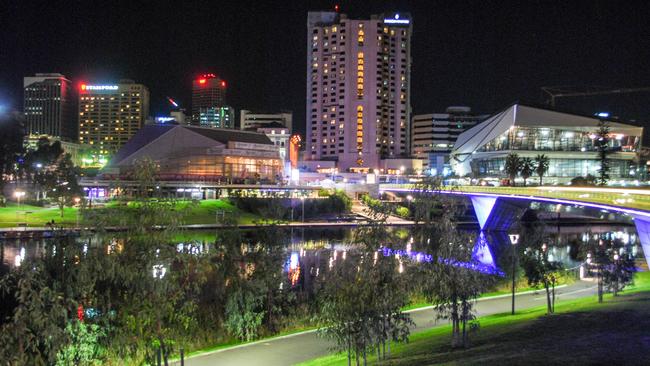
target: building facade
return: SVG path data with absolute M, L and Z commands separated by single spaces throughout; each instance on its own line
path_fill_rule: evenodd
M 218 114 L 220 108 L 226 106 L 226 82 L 218 77 L 214 74 L 204 74 L 193 80 L 192 87 L 192 112 L 191 116 L 193 125 L 201 125 L 202 117 L 206 123 L 212 123 Z
M 201 181 L 242 182 L 247 179 L 273 181 L 281 178 L 282 168 L 278 150 L 265 134 L 234 130 L 206 128 L 191 126 L 151 124 L 144 127 L 116 154 L 104 169 L 102 174 L 106 179 L 118 178 L 128 180 L 132 178 L 135 161 L 147 156 L 158 164 L 158 179 L 168 181 Z
M 380 160 L 408 156 L 410 152 L 410 78 L 411 58 L 410 54 L 411 22 L 407 14 L 374 15 L 367 19 L 349 19 L 346 15 L 333 12 L 309 12 L 307 24 L 307 69 L 306 108 L 307 130 L 305 159 L 313 161 L 335 161 L 340 171 L 368 171 L 379 168 Z
M 446 175 L 446 173 L 451 171 L 449 160 L 449 156 L 459 135 L 466 130 L 474 126 L 481 121 L 487 118 L 488 115 L 473 115 L 470 107 L 460 106 L 447 107 L 445 113 L 441 113 L 414 115 L 412 121 L 411 128 L 412 134 L 411 147 L 413 156 L 423 160 L 423 169 L 428 173 L 432 175 Z
M 515 153 L 522 158 L 527 157 L 533 159 L 542 153 L 550 159 L 549 169 L 544 180 L 550 183 L 565 183 L 574 177 L 590 175 L 597 176 L 600 165 L 598 157 L 599 118 L 572 114 L 518 104 L 514 104 L 464 132 L 459 136 L 451 154 L 452 169 L 460 176 L 487 177 L 506 177 L 505 160 L 508 154 Z M 608 160 L 610 168 L 609 175 L 612 180 L 621 179 L 637 180 L 641 172 L 638 166 L 638 160 L 644 128 L 612 121 L 607 121 L 610 131 Z
M 231 129 L 235 128 L 234 123 L 234 109 L 229 106 L 223 106 L 219 107 L 213 107 L 199 108 L 199 127 L 216 128 L 224 128 Z
M 71 83 L 65 76 L 57 73 L 38 73 L 33 76 L 24 78 L 24 112 L 27 134 L 39 136 L 44 135 L 67 141 L 77 141 L 77 122 L 75 115 Z
M 273 113 L 267 112 L 259 112 L 248 110 L 240 110 L 240 130 L 253 130 L 259 128 L 263 128 L 275 124 L 279 124 L 287 128 L 290 133 L 292 129 L 292 112 L 286 112 Z
M 116 84 L 99 85 L 81 84 L 79 92 L 79 130 L 78 143 L 91 146 L 93 159 L 97 161 L 106 160 L 132 138 L 144 124 L 148 116 L 150 96 L 147 87 L 129 80 L 123 80 Z

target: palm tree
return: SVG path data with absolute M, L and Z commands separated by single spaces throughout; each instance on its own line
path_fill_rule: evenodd
M 516 153 L 511 153 L 506 157 L 505 166 L 505 170 L 508 175 L 510 179 L 510 186 L 514 186 L 515 179 L 521 169 L 521 160 Z
M 535 170 L 537 174 L 539 177 L 539 182 L 540 186 L 542 185 L 542 181 L 543 177 L 547 172 L 549 169 L 549 158 L 543 154 L 539 155 L 537 155 L 535 159 L 536 166 Z
M 535 165 L 534 161 L 530 158 L 528 157 L 524 157 L 526 158 L 522 158 L 520 162 L 521 166 L 521 175 L 524 181 L 524 185 L 525 187 L 527 183 L 527 179 L 535 172 Z

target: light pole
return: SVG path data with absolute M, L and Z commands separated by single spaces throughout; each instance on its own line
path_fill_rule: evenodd
M 76 226 L 79 227 L 79 220 L 80 208 L 81 207 L 77 207 L 76 214 Z M 76 197 L 74 199 L 75 204 L 78 206 L 82 198 Z
M 515 285 L 516 269 L 516 265 L 515 246 L 518 242 L 519 238 L 519 234 L 511 234 L 509 236 L 512 246 L 512 305 L 511 314 L 514 315 L 515 313 Z

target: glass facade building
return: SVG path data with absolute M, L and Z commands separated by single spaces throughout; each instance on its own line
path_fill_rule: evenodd
M 546 177 L 551 178 L 550 182 L 563 183 L 576 176 L 597 175 L 600 165 L 598 155 L 599 127 L 600 119 L 515 104 L 461 134 L 451 154 L 452 167 L 458 176 L 489 177 L 506 177 L 505 168 L 506 155 L 512 153 L 533 159 L 538 155 L 543 154 L 549 158 L 549 168 Z M 608 143 L 610 167 L 609 175 L 611 179 L 638 179 L 641 172 L 637 167 L 638 157 L 641 147 L 643 128 L 611 121 L 607 121 L 610 130 Z

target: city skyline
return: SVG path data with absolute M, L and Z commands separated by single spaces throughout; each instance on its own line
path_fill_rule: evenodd
M 152 93 L 152 117 L 169 111 L 168 95 L 180 102 L 182 107 L 190 108 L 191 82 L 198 74 L 213 72 L 229 84 L 229 100 L 236 109 L 293 110 L 296 131 L 305 133 L 305 84 L 304 61 L 306 56 L 304 28 L 308 10 L 332 10 L 335 2 L 319 2 L 257 3 L 228 3 L 217 6 L 206 2 L 164 3 L 154 9 L 141 4 L 122 3 L 119 14 L 110 9 L 98 13 L 93 3 L 62 5 L 54 9 L 42 9 L 32 3 L 16 2 L 9 9 L 5 50 L 0 58 L 5 68 L 0 71 L 0 102 L 6 107 L 22 109 L 22 77 L 39 72 L 59 72 L 71 79 L 74 85 L 81 81 L 114 82 L 128 77 L 148 86 Z M 629 87 L 650 85 L 650 72 L 643 65 L 649 54 L 648 27 L 643 20 L 650 12 L 647 6 L 620 8 L 614 3 L 575 2 L 570 4 L 552 2 L 522 4 L 498 2 L 482 4 L 467 2 L 439 2 L 435 4 L 403 1 L 366 5 L 341 2 L 340 11 L 352 17 L 367 17 L 371 14 L 394 11 L 410 12 L 413 20 L 413 66 L 412 105 L 414 114 L 439 112 L 450 105 L 469 105 L 478 113 L 492 113 L 517 100 L 542 102 L 541 86 L 558 85 Z M 626 119 L 642 122 L 649 113 L 647 93 L 614 97 L 561 99 L 557 106 L 589 113 L 600 107 Z M 36 12 L 43 17 L 43 25 L 38 27 L 26 25 Z

